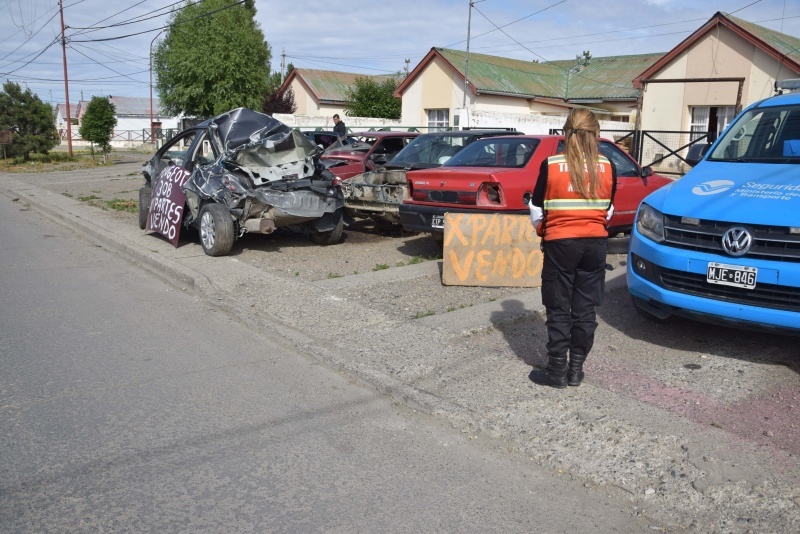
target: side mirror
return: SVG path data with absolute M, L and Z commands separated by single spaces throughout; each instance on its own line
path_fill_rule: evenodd
M 527 206 L 530 202 L 532 197 L 532 193 L 530 191 L 526 191 L 523 195 L 522 199 L 524 204 Z
M 647 166 L 643 168 L 642 167 L 642 172 L 641 174 L 642 178 L 646 178 L 654 175 L 655 174 L 651 166 Z
M 686 161 L 692 167 L 698 164 L 703 158 L 707 153 L 711 146 L 711 144 L 698 144 L 700 143 L 690 146 L 688 151 Z

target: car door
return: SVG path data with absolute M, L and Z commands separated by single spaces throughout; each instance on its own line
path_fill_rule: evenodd
M 631 226 L 640 202 L 653 189 L 647 187 L 648 179 L 642 176 L 641 168 L 634 160 L 615 144 L 607 141 L 600 141 L 598 150 L 615 165 L 617 176 L 617 183 L 614 201 L 614 212 L 613 227 Z
M 154 172 L 152 178 L 154 182 L 166 167 L 176 166 L 180 167 L 191 173 L 195 166 L 208 164 L 214 161 L 220 152 L 206 130 L 190 130 L 179 134 L 159 150 L 155 159 Z

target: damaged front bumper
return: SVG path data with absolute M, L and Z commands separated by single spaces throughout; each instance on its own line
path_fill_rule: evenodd
M 345 206 L 349 215 L 355 218 L 366 218 L 381 219 L 393 224 L 400 224 L 399 207 L 403 200 L 409 198 L 405 169 L 384 169 L 365 173 L 342 181 L 341 186 L 344 193 Z

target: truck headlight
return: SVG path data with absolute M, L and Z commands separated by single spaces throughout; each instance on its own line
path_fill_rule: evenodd
M 639 233 L 659 243 L 665 241 L 664 222 L 664 217 L 662 213 L 646 204 L 642 203 L 637 214 L 636 227 Z

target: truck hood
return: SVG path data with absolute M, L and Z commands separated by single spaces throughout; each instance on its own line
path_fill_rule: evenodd
M 729 222 L 785 226 L 791 221 L 798 221 L 800 210 L 800 164 L 777 164 L 703 161 L 682 178 L 650 195 L 645 202 L 666 214 Z

